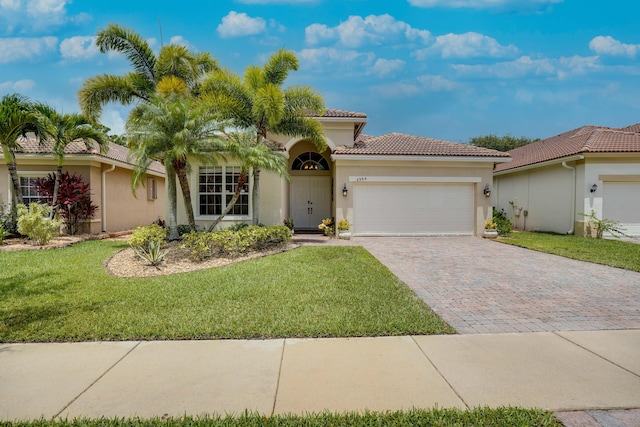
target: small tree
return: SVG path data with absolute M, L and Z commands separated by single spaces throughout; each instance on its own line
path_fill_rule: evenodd
M 631 237 L 624 233 L 624 230 L 621 226 L 619 222 L 606 218 L 598 219 L 593 209 L 590 214 L 580 213 L 588 221 L 591 226 L 596 232 L 596 238 L 602 238 L 604 233 L 611 234 L 614 238 L 627 237 Z
M 86 220 L 94 218 L 98 206 L 92 204 L 90 194 L 90 186 L 83 181 L 82 177 L 75 174 L 71 175 L 67 172 L 61 174 L 59 192 L 57 201 L 58 205 L 57 211 L 63 221 L 68 234 L 75 235 L 80 231 L 81 224 Z M 35 185 L 39 194 L 43 196 L 48 204 L 52 204 L 56 178 L 54 174 L 50 174 L 45 178 L 41 178 L 36 181 Z
M 498 136 L 494 134 L 473 137 L 468 141 L 469 145 L 491 149 L 505 152 L 540 140 L 538 138 L 534 139 L 526 137 L 514 137 L 508 134 L 503 136 Z

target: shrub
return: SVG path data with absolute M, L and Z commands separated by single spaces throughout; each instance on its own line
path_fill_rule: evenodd
M 35 203 L 31 203 L 28 210 L 24 204 L 18 204 L 17 208 L 18 220 L 18 233 L 25 235 L 37 245 L 45 245 L 53 238 L 60 234 L 59 233 L 62 222 L 58 220 L 53 220 L 48 217 L 51 211 L 51 206 Z
M 243 222 L 237 222 L 233 224 L 226 229 L 227 230 L 234 232 L 236 232 L 248 227 L 248 224 Z
M 0 203 L 0 227 L 8 234 L 6 237 L 17 234 L 17 214 L 15 210 L 7 207 L 1 200 Z
M 7 232 L 4 228 L 3 224 L 1 222 L 0 224 L 0 245 L 4 244 L 4 239 L 11 236 L 11 233 Z
M 208 232 L 191 232 L 183 236 L 181 248 L 189 251 L 189 256 L 194 260 L 198 261 L 213 256 L 220 256 L 235 257 L 240 256 L 252 250 L 261 250 L 280 245 L 291 239 L 291 231 L 285 226 L 247 226 L 236 232 L 234 232 L 228 229 L 220 231 Z
M 89 184 L 85 183 L 80 175 L 65 173 L 61 175 L 56 211 L 63 220 L 67 234 L 74 235 L 81 231 L 80 226 L 87 220 L 94 218 L 98 206 L 91 203 L 91 194 Z M 55 174 L 50 174 L 45 178 L 40 178 L 36 181 L 35 186 L 39 194 L 51 205 L 53 201 L 53 195 L 55 183 Z
M 493 211 L 493 223 L 495 223 L 497 227 L 498 235 L 505 236 L 511 233 L 512 229 L 512 224 L 507 218 L 506 214 L 503 210 L 499 211 L 494 208 Z
M 152 242 L 160 244 L 166 239 L 167 234 L 167 230 L 156 224 L 152 224 L 147 226 L 140 226 L 135 229 L 129 242 L 129 245 L 133 248 L 148 248 L 151 241 Z
M 133 249 L 136 254 L 142 259 L 148 262 L 152 266 L 158 266 L 162 262 L 169 251 L 169 249 L 165 250 L 161 250 L 162 241 L 149 240 L 148 246 L 134 246 Z
M 616 238 L 620 238 L 621 236 L 628 237 L 624 232 L 624 227 L 623 229 L 618 221 L 605 218 L 599 220 L 596 215 L 593 209 L 590 214 L 581 213 L 580 215 L 584 217 L 588 221 L 590 225 L 596 232 L 596 238 L 602 238 L 604 233 L 607 233 L 611 235 Z

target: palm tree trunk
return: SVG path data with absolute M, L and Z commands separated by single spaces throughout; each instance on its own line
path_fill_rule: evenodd
M 177 196 L 176 175 L 172 166 L 168 164 L 166 167 L 167 187 L 168 193 L 168 206 L 169 210 L 168 215 L 169 232 L 168 239 L 171 241 L 180 239 L 179 238 L 177 223 Z
M 8 148 L 3 144 L 2 146 L 4 157 L 6 161 L 8 170 L 11 178 L 13 189 L 13 199 L 14 205 L 21 204 L 23 203 L 23 195 L 21 189 L 19 178 L 17 174 L 17 167 L 16 163 L 15 154 Z
M 208 231 L 210 232 L 214 231 L 215 228 L 220 222 L 231 210 L 239 198 L 241 194 L 242 187 L 246 184 L 247 180 L 247 173 L 242 173 L 239 177 L 233 197 L 227 205 L 225 209 L 213 223 L 209 226 Z
M 254 178 L 253 182 L 252 197 L 252 205 L 253 221 L 253 225 L 259 225 L 259 208 L 260 198 L 259 191 L 260 173 L 260 169 L 255 169 L 253 173 Z
M 50 215 L 50 219 L 54 219 L 56 214 L 57 208 L 57 201 L 59 192 L 61 175 L 62 171 L 62 165 L 58 165 L 55 175 L 55 179 L 53 195 L 52 200 L 52 207 Z
M 185 165 L 177 165 L 175 169 L 182 192 L 185 207 L 188 219 L 188 223 L 192 231 L 196 231 L 196 227 L 192 203 L 189 183 Z

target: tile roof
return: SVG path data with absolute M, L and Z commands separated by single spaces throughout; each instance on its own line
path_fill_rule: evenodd
M 130 150 L 126 147 L 118 145 L 114 143 L 110 143 L 108 152 L 105 154 L 100 153 L 99 148 L 94 144 L 93 148 L 89 149 L 80 141 L 73 141 L 66 146 L 65 151 L 65 155 L 92 155 L 127 164 L 132 166 L 135 165 L 135 159 L 129 157 Z M 19 141 L 21 148 L 20 153 L 29 154 L 52 154 L 53 142 L 47 141 L 40 143 L 34 138 L 29 138 L 24 140 Z M 164 174 L 165 170 L 164 166 L 158 162 L 153 162 L 148 169 L 151 171 Z
M 307 114 L 311 117 L 336 118 L 367 118 L 367 115 L 365 113 L 355 112 L 344 110 L 334 109 L 330 108 L 326 108 L 323 114 L 319 116 L 314 112 L 310 111 L 309 110 Z
M 448 157 L 452 156 L 469 157 L 492 157 L 509 158 L 510 154 L 489 149 L 467 145 L 468 144 L 450 142 L 398 133 L 392 133 L 379 136 L 359 135 L 355 143 L 354 147 L 338 147 L 333 154 L 342 155 L 389 155 L 412 156 L 444 156 Z
M 640 124 L 622 128 L 614 128 L 595 126 L 585 126 L 542 140 L 509 151 L 513 159 L 510 163 L 497 165 L 494 172 L 503 171 L 586 153 L 640 153 Z

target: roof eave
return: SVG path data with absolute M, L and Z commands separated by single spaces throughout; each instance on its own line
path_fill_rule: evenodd
M 376 155 L 354 154 L 335 154 L 335 153 L 330 156 L 333 161 L 340 160 L 371 161 L 375 160 L 380 161 L 396 161 L 400 160 L 444 162 L 457 162 L 461 161 L 470 162 L 484 163 L 488 162 L 493 163 L 503 163 L 513 161 L 510 157 L 471 156 L 437 156 L 415 155 Z
M 493 173 L 494 176 L 498 176 L 516 172 L 526 171 L 527 170 L 559 164 L 564 162 L 582 160 L 584 159 L 584 155 L 576 155 L 554 159 L 538 163 L 530 164 L 510 169 L 499 171 Z

